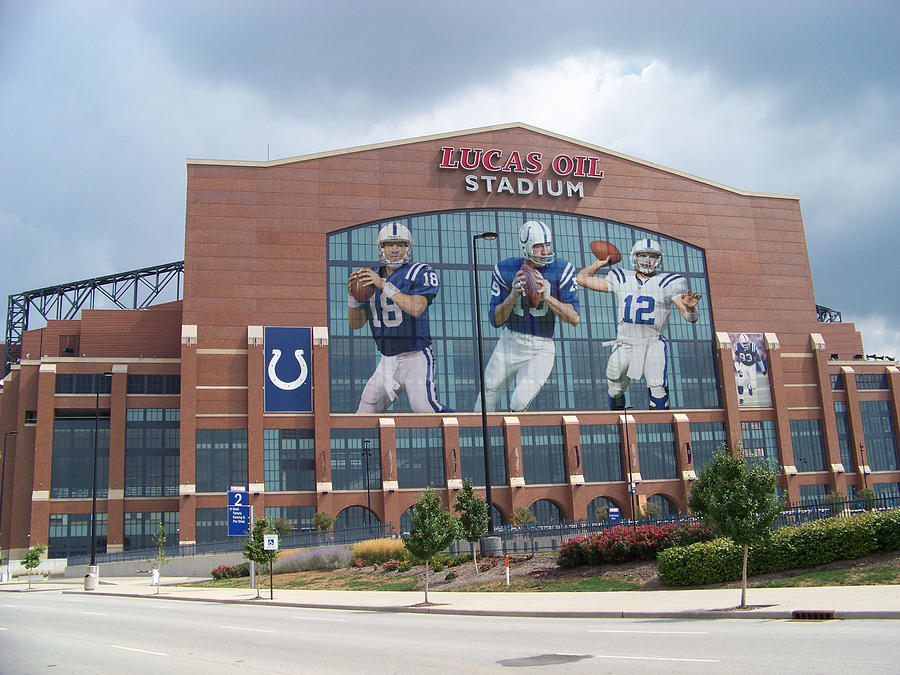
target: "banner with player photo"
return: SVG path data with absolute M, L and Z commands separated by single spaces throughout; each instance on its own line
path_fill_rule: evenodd
M 735 377 L 740 407 L 768 407 L 772 405 L 771 391 L 768 373 L 768 364 L 763 333 L 729 333 L 734 362 Z

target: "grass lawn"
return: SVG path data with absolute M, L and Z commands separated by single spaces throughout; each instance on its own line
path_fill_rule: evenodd
M 753 587 L 762 588 L 829 586 L 848 586 L 900 584 L 900 568 L 892 566 L 880 566 L 860 570 L 850 569 L 833 570 L 805 573 L 794 576 L 750 584 Z

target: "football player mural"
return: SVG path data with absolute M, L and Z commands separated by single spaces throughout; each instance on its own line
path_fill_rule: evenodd
M 761 333 L 729 333 L 734 356 L 734 364 L 736 383 L 740 406 L 755 407 L 767 407 L 772 405 L 771 396 L 763 337 Z M 761 380 L 758 375 L 764 376 Z
M 499 398 L 515 377 L 515 383 L 509 406 L 512 411 L 525 411 L 548 379 L 554 365 L 556 349 L 553 336 L 557 318 L 574 326 L 580 322 L 580 306 L 575 283 L 575 268 L 569 263 L 554 257 L 551 231 L 544 222 L 527 220 L 520 228 L 518 234 L 523 256 L 505 259 L 495 265 L 491 286 L 490 322 L 503 330 L 485 369 L 485 410 L 494 412 Z M 476 399 L 475 410 L 481 410 L 480 396 Z
M 378 365 L 363 390 L 357 413 L 379 413 L 387 409 L 405 388 L 413 412 L 443 412 L 448 410 L 437 400 L 434 381 L 435 366 L 429 322 L 429 307 L 440 290 L 440 281 L 434 269 L 429 264 L 412 262 L 413 238 L 408 228 L 401 223 L 389 223 L 379 230 L 376 240 L 380 263 L 377 271 L 369 268 L 356 268 L 348 279 L 348 319 L 351 330 L 358 330 L 368 323 L 374 340 L 381 355 Z
M 613 346 L 606 370 L 610 408 L 614 410 L 624 410 L 626 406 L 626 392 L 631 380 L 644 378 L 649 390 L 650 409 L 669 409 L 666 345 L 663 334 L 668 324 L 671 306 L 675 306 L 683 318 L 692 323 L 698 320 L 697 306 L 701 298 L 700 294 L 691 292 L 684 277 L 679 274 L 662 272 L 663 249 L 655 239 L 643 238 L 633 245 L 630 258 L 633 270 L 612 268 L 604 278 L 594 276 L 599 269 L 616 261 L 620 256 L 609 255 L 581 270 L 577 276 L 577 284 L 589 289 L 615 294 L 618 300 L 617 339 L 603 344 Z

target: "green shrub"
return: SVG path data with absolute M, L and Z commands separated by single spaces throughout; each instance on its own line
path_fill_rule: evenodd
M 660 580 L 663 584 L 671 586 L 684 586 L 707 585 L 741 578 L 743 552 L 741 548 L 728 539 L 721 538 L 707 542 L 701 542 L 682 547 L 671 547 L 660 552 L 657 559 Z
M 447 581 L 451 581 L 459 577 L 459 574 L 455 571 L 450 571 L 445 577 L 446 582 Z
M 900 550 L 900 511 L 860 513 L 850 518 L 832 518 L 793 527 L 786 527 L 775 531 L 766 539 L 749 549 L 748 574 L 755 575 L 811 567 L 840 560 L 853 560 L 881 550 Z M 711 544 L 700 543 L 684 547 L 667 548 L 658 555 L 660 579 L 664 584 L 676 586 L 699 585 L 739 579 L 741 575 L 739 554 L 735 565 L 731 560 L 732 549 L 739 552 L 739 548 L 729 540 L 722 538 Z
M 873 528 L 877 546 L 879 550 L 900 550 L 900 509 L 886 512 L 876 512 L 871 514 Z
M 564 568 L 571 568 L 583 565 L 594 565 L 655 558 L 660 551 L 675 545 L 682 545 L 713 539 L 712 531 L 705 524 L 686 524 L 643 525 L 636 528 L 621 526 L 583 537 L 577 537 L 559 545 L 557 565 Z
M 368 540 L 355 543 L 352 548 L 352 556 L 364 559 L 369 564 L 378 564 L 386 562 L 389 560 L 407 560 L 411 557 L 401 539 L 387 538 L 374 539 Z

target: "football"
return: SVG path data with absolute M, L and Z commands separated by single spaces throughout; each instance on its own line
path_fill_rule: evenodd
M 542 300 L 544 279 L 540 272 L 532 266 L 526 263 L 522 265 L 521 270 L 524 275 L 523 295 L 528 305 L 534 308 L 538 307 Z
M 614 264 L 619 262 L 622 257 L 620 252 L 616 246 L 609 242 L 601 240 L 595 240 L 590 243 L 590 248 L 593 254 L 600 260 L 606 259 L 609 256 L 609 264 Z
M 349 288 L 349 292 L 356 301 L 360 302 L 364 302 L 373 296 L 375 289 L 375 285 L 363 285 L 359 279 L 357 274 L 358 270 L 356 270 L 350 275 Z

